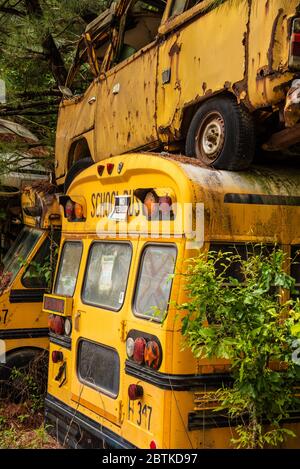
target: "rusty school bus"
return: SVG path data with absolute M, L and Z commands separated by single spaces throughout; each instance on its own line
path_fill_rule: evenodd
M 234 1 L 196 0 L 147 0 L 143 3 L 132 0 L 121 0 L 91 23 L 79 43 L 75 62 L 69 74 L 59 112 L 56 146 L 56 176 L 58 184 L 62 184 L 67 176 L 67 186 L 79 170 L 108 156 L 143 150 L 165 151 L 186 154 L 218 169 L 240 170 L 249 167 L 254 154 L 255 138 L 269 150 L 286 149 L 300 142 L 298 93 L 300 82 L 295 81 L 300 73 L 300 2 L 296 0 L 240 0 Z
M 183 272 L 185 260 L 201 251 L 237 249 L 244 257 L 250 244 L 263 243 L 272 247 L 276 242 L 290 256 L 295 258 L 300 245 L 299 223 L 290 223 L 300 216 L 300 202 L 299 176 L 292 171 L 283 170 L 279 173 L 255 169 L 242 173 L 205 169 L 195 160 L 179 157 L 168 158 L 147 153 L 113 157 L 92 166 L 77 176 L 61 201 L 64 209 L 60 255 L 53 292 L 44 296 L 44 311 L 49 313 L 50 341 L 48 392 L 46 399 L 46 422 L 64 444 L 71 447 L 106 446 L 121 448 L 225 448 L 230 446 L 231 431 L 228 427 L 228 419 L 214 413 L 209 402 L 205 402 L 205 391 L 217 389 L 228 377 L 226 362 L 218 360 L 196 360 L 188 349 L 182 348 L 181 319 L 173 303 L 186 301 L 183 277 L 176 274 L 172 282 L 167 281 L 170 274 Z M 294 413 L 288 423 L 299 434 L 299 414 Z M 293 263 L 292 274 L 300 282 L 299 268 Z M 299 444 L 299 438 L 288 442 L 290 446 Z M 159 311 L 167 312 L 164 321 Z
M 42 267 L 48 265 L 49 270 L 55 259 L 55 252 L 59 243 L 61 220 L 59 204 L 50 186 L 44 186 L 43 190 L 31 187 L 25 188 L 21 197 L 21 203 L 24 226 L 3 260 L 1 276 L 0 293 L 0 328 L 1 352 L 5 352 L 5 361 L 1 353 L 0 378 L 0 384 L 5 382 L 9 375 L 12 367 L 23 367 L 40 352 L 48 349 L 49 342 L 48 335 L 48 318 L 42 311 L 43 294 L 49 290 L 49 280 L 48 273 Z

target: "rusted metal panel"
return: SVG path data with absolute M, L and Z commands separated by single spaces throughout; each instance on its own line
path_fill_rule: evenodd
M 248 94 L 248 99 L 253 109 L 276 105 L 285 99 L 286 92 L 290 81 L 295 76 L 288 68 L 291 28 L 291 22 L 296 12 L 296 8 L 299 4 L 299 0 L 268 0 L 264 1 L 258 0 L 248 0 L 251 7 L 249 21 L 250 21 L 249 36 L 247 37 L 248 47 L 248 74 L 247 78 Z
M 246 32 L 248 13 L 248 3 L 243 1 L 233 8 L 228 8 L 228 2 L 202 16 L 181 25 L 180 29 L 176 30 L 179 17 L 169 20 L 167 24 L 169 30 L 176 29 L 169 33 L 165 41 L 161 45 L 159 52 L 159 65 L 157 79 L 157 105 L 158 125 L 161 138 L 167 140 L 173 137 L 175 133 L 180 131 L 182 112 L 186 104 L 200 101 L 213 93 L 230 88 L 232 84 L 244 79 L 245 63 L 243 39 Z M 166 84 L 162 84 L 162 72 L 169 68 L 171 69 L 171 81 Z M 198 10 L 202 8 L 199 4 Z
M 157 44 L 155 42 L 111 70 L 99 82 L 98 87 L 99 98 L 97 108 L 95 133 L 96 153 L 96 161 L 111 155 L 127 152 L 130 148 L 137 148 L 157 140 L 156 123 L 156 92 Z
M 294 145 L 300 141 L 300 123 L 299 123 L 290 128 L 287 128 L 283 130 L 272 135 L 272 136 L 267 142 L 263 144 L 263 149 L 267 151 L 277 151 L 287 149 L 292 145 Z
M 55 150 L 56 166 L 56 177 L 58 178 L 67 172 L 67 163 L 69 151 L 72 143 L 76 138 L 94 128 L 95 112 L 97 101 L 97 88 L 95 80 L 87 90 L 83 96 L 75 96 L 70 99 L 64 99 L 61 104 L 59 110 L 58 122 L 56 136 L 56 146 Z

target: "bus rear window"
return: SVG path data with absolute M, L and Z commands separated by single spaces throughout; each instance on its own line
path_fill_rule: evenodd
M 78 364 L 77 368 L 79 380 L 91 387 L 100 390 L 105 394 L 109 394 L 113 398 L 117 397 L 119 391 L 120 369 L 120 361 L 117 351 L 104 345 L 98 344 L 85 340 L 81 340 L 78 347 Z
M 91 247 L 85 277 L 82 295 L 83 303 L 93 305 L 103 308 L 110 309 L 117 311 L 122 307 L 124 300 L 129 270 L 131 261 L 132 249 L 130 244 L 124 243 L 94 242 Z
M 70 297 L 73 296 L 77 280 L 80 263 L 82 252 L 82 246 L 81 242 L 68 241 L 64 244 L 61 256 L 54 292 L 58 295 L 66 296 Z
M 174 273 L 177 251 L 176 246 L 164 245 L 148 245 L 144 250 L 141 261 L 137 285 L 135 294 L 134 307 L 135 315 L 155 320 L 161 322 L 167 309 L 172 285 L 170 275 Z

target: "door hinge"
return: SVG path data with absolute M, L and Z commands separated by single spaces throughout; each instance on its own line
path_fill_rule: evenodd
M 127 324 L 125 320 L 122 320 L 120 324 L 120 335 L 121 341 L 125 342 L 126 341 L 127 333 L 126 326 Z

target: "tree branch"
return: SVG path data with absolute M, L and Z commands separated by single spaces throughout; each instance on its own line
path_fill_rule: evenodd
M 64 85 L 66 81 L 67 77 L 67 70 L 65 66 L 63 58 L 54 40 L 52 35 L 49 33 L 43 38 L 41 42 L 43 49 L 45 55 L 47 56 L 51 71 L 58 85 Z M 34 18 L 39 19 L 43 19 L 43 12 L 39 0 L 24 0 L 26 8 L 28 15 Z
M 36 116 L 40 115 L 40 116 L 44 115 L 48 115 L 53 114 L 53 115 L 57 114 L 58 110 L 58 106 L 55 110 L 55 108 L 47 110 L 40 110 L 42 111 L 36 110 L 14 110 L 5 112 L 1 112 L 0 110 L 0 117 L 14 116 L 19 115 L 29 115 Z
M 19 104 L 15 106 L 1 106 L 0 104 L 0 112 L 18 111 L 20 110 L 34 108 L 41 106 L 39 107 L 45 107 L 54 105 L 58 105 L 60 101 L 60 99 L 52 99 L 54 100 L 44 101 L 38 101 L 21 104 Z
M 10 7 L 0 7 L 0 12 L 5 14 L 9 14 L 15 16 L 21 17 L 25 17 L 26 15 L 22 12 L 14 8 Z

